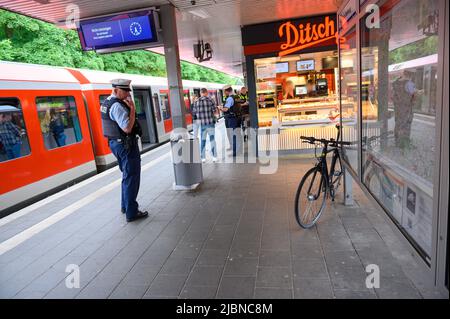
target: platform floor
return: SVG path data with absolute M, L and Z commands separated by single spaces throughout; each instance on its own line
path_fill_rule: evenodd
M 204 182 L 198 190 L 190 193 L 172 191 L 173 172 L 167 144 L 144 155 L 141 190 L 138 199 L 142 208 L 150 212 L 149 218 L 128 224 L 120 211 L 120 173 L 117 168 L 105 172 L 16 213 L 0 220 L 0 298 L 7 298 L 428 298 L 441 297 L 428 285 L 419 265 L 407 251 L 382 214 L 368 202 L 355 186 L 355 207 L 344 207 L 339 201 L 329 205 L 317 226 L 309 231 L 298 228 L 293 215 L 293 199 L 300 178 L 313 161 L 291 157 L 280 160 L 278 171 L 272 175 L 261 175 L 257 164 L 204 164 Z M 366 264 L 378 264 L 381 271 L 381 289 L 366 289 Z M 67 267 L 73 263 L 80 268 L 80 288 L 66 288 Z

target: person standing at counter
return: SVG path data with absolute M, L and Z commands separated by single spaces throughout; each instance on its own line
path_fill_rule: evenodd
M 317 95 L 315 86 L 314 81 L 310 79 L 311 80 L 308 80 L 306 88 L 307 88 L 307 96 L 310 97 L 316 97 Z
M 294 99 L 295 97 L 295 93 L 294 91 L 295 87 L 293 82 L 291 81 L 287 81 L 285 84 L 283 99 Z

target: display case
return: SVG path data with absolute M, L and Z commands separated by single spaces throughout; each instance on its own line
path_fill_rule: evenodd
M 339 102 L 337 96 L 329 96 L 323 97 L 301 99 L 283 100 L 278 109 L 278 119 L 282 126 L 293 126 L 317 124 L 330 124 L 328 123 L 339 121 Z M 345 107 L 343 107 L 343 120 L 348 121 L 352 120 L 353 116 L 353 104 L 349 103 L 344 103 Z

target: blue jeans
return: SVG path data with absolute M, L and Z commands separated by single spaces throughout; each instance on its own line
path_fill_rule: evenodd
M 215 126 L 214 124 L 204 125 L 202 123 L 201 128 L 201 158 L 203 159 L 205 158 L 206 138 L 207 133 L 209 136 L 212 155 L 213 157 L 217 156 L 216 152 L 215 131 Z
M 112 152 L 118 161 L 119 167 L 122 173 L 122 183 L 121 187 L 122 191 L 121 202 L 122 208 L 125 212 L 128 219 L 133 218 L 138 211 L 138 204 L 136 200 L 139 190 L 140 184 L 141 162 L 139 149 L 136 142 L 130 149 L 126 149 L 124 144 L 115 140 L 110 140 L 109 145 Z
M 66 144 L 66 135 L 63 133 L 58 133 L 60 134 L 55 134 L 54 137 L 58 147 L 65 146 Z
M 233 156 L 234 158 L 235 156 L 236 158 L 238 149 L 237 144 L 238 143 L 237 136 L 237 129 L 240 128 L 240 122 L 239 118 L 231 116 L 225 119 L 228 121 L 226 122 L 226 126 L 228 130 L 232 130 L 232 134 L 230 144 L 232 144 Z
M 5 151 L 7 155 L 7 158 L 11 160 L 12 159 L 18 158 L 21 157 L 21 145 L 22 144 L 18 143 L 17 144 L 5 146 Z

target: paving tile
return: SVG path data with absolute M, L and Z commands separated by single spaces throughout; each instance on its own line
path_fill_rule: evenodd
M 223 266 L 195 266 L 192 271 L 186 284 L 186 287 L 193 286 L 218 286 L 223 270 Z
M 377 293 L 380 299 L 422 299 L 422 297 L 418 291 L 411 283 L 403 281 L 398 282 L 396 281 L 380 280 L 380 289 L 376 289 L 376 293 Z
M 263 287 L 284 288 L 292 288 L 292 272 L 290 267 L 258 267 L 257 279 L 256 283 L 256 287 Z
M 159 270 L 154 270 L 154 268 L 149 268 L 144 265 L 143 266 L 139 266 L 135 267 L 128 273 L 126 275 L 122 281 L 122 285 L 123 284 L 131 286 L 144 285 L 148 287 L 152 282 L 156 276 L 158 274 Z
M 324 257 L 321 246 L 317 244 L 305 244 L 301 245 L 293 245 L 292 248 L 292 258 L 295 259 L 300 259 L 304 260 L 306 259 L 323 260 Z
M 253 298 L 255 286 L 255 277 L 241 277 L 225 276 L 222 281 L 219 287 L 217 298 L 228 299 L 248 299 Z
M 177 297 L 180 293 L 187 278 L 187 275 L 165 275 L 159 274 L 154 280 L 151 285 L 147 292 L 145 293 L 144 297 L 149 296 L 158 296 Z
M 355 266 L 356 267 L 363 267 L 362 263 L 359 257 L 355 251 L 327 251 L 325 254 L 325 260 L 328 268 L 332 271 L 336 269 L 346 268 Z
M 249 276 L 256 277 L 257 273 L 258 262 L 258 258 L 249 258 L 245 257 L 237 258 L 232 258 L 232 257 L 227 260 L 225 267 L 224 276 Z
M 257 299 L 292 299 L 293 297 L 293 290 L 291 289 L 271 288 L 256 288 L 254 298 Z
M 334 290 L 335 298 L 338 299 L 377 299 L 378 297 L 374 290 L 372 289 L 367 289 L 363 291 L 350 290 L 346 289 L 336 289 Z
M 217 287 L 201 286 L 190 286 L 184 288 L 180 295 L 181 300 L 182 299 L 211 299 L 215 298 L 217 290 Z
M 301 278 L 322 279 L 328 279 L 329 277 L 326 265 L 324 261 L 308 260 L 303 260 L 295 259 L 292 266 L 294 278 Z
M 206 249 L 230 249 L 232 241 L 232 237 L 227 235 L 228 236 L 212 236 L 208 238 L 204 247 Z
M 228 254 L 228 250 L 212 249 L 203 249 L 200 254 L 196 262 L 196 265 L 201 266 L 223 266 L 227 260 Z
M 194 264 L 195 260 L 194 258 L 174 257 L 170 257 L 165 263 L 160 272 L 161 274 L 176 275 L 185 275 L 189 274 Z
M 250 257 L 257 257 L 259 256 L 260 246 L 261 246 L 260 242 L 237 241 L 236 241 L 235 240 L 232 244 L 231 250 L 230 251 L 229 256 L 233 258 Z
M 298 278 L 294 280 L 294 299 L 329 299 L 334 298 L 331 284 L 329 280 L 323 279 L 316 279 Z
M 290 267 L 291 263 L 291 255 L 290 251 L 270 250 L 263 250 L 263 248 L 260 252 L 259 266 L 262 267 Z
M 330 277 L 333 284 L 333 289 L 346 289 L 360 291 L 367 289 L 366 284 L 366 280 L 368 275 L 362 267 L 349 267 L 347 268 L 341 268 L 330 272 Z
M 181 258 L 195 258 L 199 255 L 201 248 L 202 245 L 200 243 L 186 242 L 180 242 L 180 244 L 176 246 L 171 255 L 171 257 L 176 258 L 176 257 Z
M 132 285 L 123 285 L 121 284 L 114 290 L 108 298 L 111 299 L 141 299 L 144 295 L 148 288 L 148 286 L 144 285 L 138 285 L 140 286 Z

